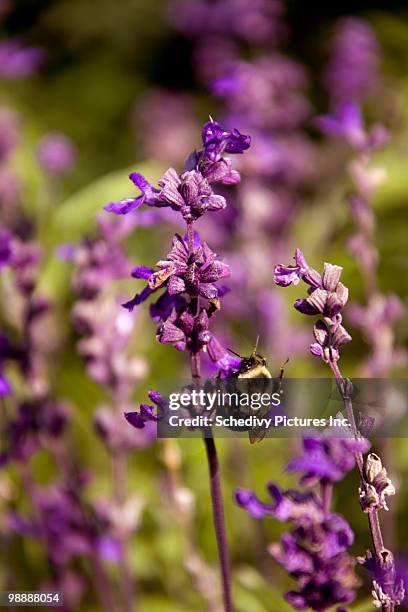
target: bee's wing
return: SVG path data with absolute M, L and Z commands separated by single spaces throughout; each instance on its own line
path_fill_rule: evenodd
M 263 427 L 258 427 L 251 429 L 249 432 L 249 440 L 251 444 L 258 443 L 256 442 L 261 442 L 264 438 L 266 434 L 266 429 Z
M 245 379 L 272 379 L 272 376 L 268 369 L 263 365 L 259 364 L 250 370 L 246 372 L 239 374 L 238 378 Z M 248 431 L 249 439 L 251 444 L 262 441 L 266 433 L 266 429 L 263 427 L 255 427 Z M 257 412 L 250 409 L 250 414 L 257 414 Z M 254 391 L 257 390 L 256 380 L 254 380 L 255 387 Z

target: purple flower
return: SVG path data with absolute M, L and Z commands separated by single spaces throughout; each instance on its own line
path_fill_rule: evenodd
M 364 374 L 381 377 L 395 367 L 403 367 L 407 361 L 408 356 L 406 350 L 394 348 L 394 333 L 392 327 L 396 320 L 402 317 L 405 311 L 401 300 L 395 295 L 386 295 L 374 294 L 368 301 L 365 307 L 356 303 L 350 305 L 348 316 L 351 323 L 362 330 L 364 337 L 373 347 L 371 354 L 364 365 Z
M 0 398 L 9 395 L 11 392 L 12 387 L 8 380 L 2 372 L 0 369 Z
M 75 148 L 71 140 L 64 134 L 57 132 L 50 132 L 39 141 L 37 148 L 38 161 L 43 169 L 50 174 L 58 177 L 69 173 L 74 168 L 76 153 Z
M 354 17 L 340 20 L 336 31 L 333 51 L 323 77 L 325 85 L 331 96 L 333 104 L 338 104 L 350 100 L 358 102 L 374 91 L 378 81 L 378 74 L 380 54 L 379 46 L 374 33 L 370 26 L 364 20 Z
M 314 288 L 322 288 L 322 279 L 319 273 L 308 265 L 301 250 L 296 248 L 294 259 L 296 264 L 291 266 L 286 266 L 279 264 L 275 267 L 274 276 L 274 280 L 277 285 L 284 287 L 288 286 L 291 284 L 297 285 L 301 279 L 302 280 Z
M 379 124 L 375 125 L 370 132 L 366 132 L 360 107 L 356 104 L 352 102 L 347 102 L 338 108 L 337 112 L 333 115 L 328 115 L 320 117 L 316 120 L 316 124 L 324 134 L 344 139 L 348 144 L 358 151 L 373 151 L 382 147 L 387 143 L 389 136 L 388 132 L 385 127 Z
M 166 288 L 167 293 L 170 297 L 185 293 L 192 295 L 199 295 L 208 299 L 214 299 L 218 296 L 219 290 L 215 283 L 221 279 L 230 275 L 229 266 L 223 262 L 217 259 L 217 255 L 213 253 L 206 243 L 201 243 L 197 233 L 196 236 L 196 251 L 190 256 L 186 239 L 177 234 L 173 239 L 172 248 L 165 259 L 157 263 L 158 270 L 154 271 L 146 266 L 139 266 L 133 270 L 132 275 L 136 278 L 144 278 L 148 280 L 148 286 L 131 300 L 123 305 L 129 310 L 149 297 L 153 292 L 161 288 Z M 176 303 L 170 299 L 172 306 Z
M 237 38 L 247 42 L 264 43 L 270 44 L 280 41 L 287 31 L 281 20 L 284 8 L 280 0 L 254 0 L 249 3 L 242 0 L 217 0 L 213 3 L 206 0 L 197 0 L 193 2 L 187 1 L 172 3 L 170 16 L 174 22 L 176 27 L 195 39 L 202 34 L 218 40 L 220 35 L 224 35 Z
M 360 148 L 366 143 L 366 137 L 361 110 L 357 104 L 350 102 L 346 102 L 337 110 L 336 114 L 319 117 L 315 122 L 321 131 L 327 135 L 343 138 L 353 147 Z
M 292 129 L 304 121 L 310 115 L 310 105 L 301 91 L 306 81 L 303 68 L 291 60 L 277 53 L 259 56 L 251 62 L 241 60 L 231 61 L 223 74 L 212 83 L 212 90 L 216 95 L 226 100 L 230 111 L 231 120 L 250 127 L 251 131 L 267 133 L 273 130 L 279 132 Z
M 289 573 L 297 582 L 298 590 L 286 593 L 285 598 L 295 609 L 304 610 L 310 608 L 319 612 L 323 612 L 334 605 L 350 603 L 355 597 L 355 589 L 359 582 L 354 574 L 354 560 L 346 553 L 354 540 L 353 532 L 343 517 L 323 510 L 321 499 L 313 492 L 283 491 L 271 482 L 267 487 L 274 500 L 274 504 L 265 504 L 258 499 L 255 494 L 247 490 L 238 490 L 236 494 L 237 503 L 257 519 L 269 516 L 281 521 L 294 523 L 294 530 L 283 534 L 279 543 L 269 545 L 269 552 Z
M 284 287 L 292 283 L 297 284 L 301 278 L 306 284 L 310 285 L 307 298 L 297 299 L 294 304 L 295 309 L 306 315 L 323 315 L 325 320 L 319 320 L 314 326 L 314 334 L 316 342 L 311 345 L 310 350 L 313 355 L 321 358 L 327 363 L 339 361 L 339 350 L 343 345 L 350 341 L 351 337 L 342 325 L 342 317 L 341 313 L 348 299 L 348 289 L 340 281 L 342 267 L 328 263 L 324 264 L 323 275 L 319 274 L 308 266 L 301 251 L 297 249 L 295 255 L 295 266 L 284 266 L 280 264 L 275 267 L 275 283 Z
M 39 48 L 25 46 L 23 42 L 18 39 L 9 39 L 0 43 L 0 76 L 7 78 L 19 78 L 28 76 L 36 72 L 44 62 L 45 54 L 43 50 Z
M 301 472 L 300 484 L 307 486 L 313 486 L 321 482 L 329 482 L 333 483 L 343 479 L 346 474 L 354 468 L 355 464 L 355 453 L 366 453 L 370 447 L 370 443 L 366 440 L 362 438 L 358 439 L 352 438 L 340 438 L 320 436 L 316 437 L 303 439 L 303 455 L 292 460 L 286 468 L 288 472 Z
M 376 560 L 371 550 L 367 551 L 365 556 L 358 558 L 358 562 L 374 576 L 372 594 L 373 598 L 372 602 L 374 607 L 385 609 L 400 606 L 405 601 L 406 583 L 405 568 L 401 566 L 401 562 L 396 563 L 394 556 L 390 550 L 383 548 L 380 560 Z
M 236 128 L 230 132 L 226 130 L 216 121 L 211 120 L 204 125 L 202 132 L 202 138 L 205 156 L 212 161 L 219 161 L 224 153 L 237 154 L 241 154 L 250 147 L 251 139 L 249 136 L 241 134 Z
M 281 521 L 296 521 L 300 523 L 310 524 L 315 521 L 321 521 L 323 517 L 323 511 L 321 502 L 317 496 L 312 492 L 308 492 L 302 493 L 295 490 L 281 491 L 277 485 L 271 482 L 267 484 L 268 491 L 274 502 L 273 504 L 268 504 L 261 501 L 252 491 L 243 489 L 237 490 L 235 495 L 237 503 L 251 514 L 253 518 L 273 517 Z
M 24 402 L 19 405 L 16 417 L 7 424 L 7 448 L 0 455 L 0 466 L 4 465 L 13 460 L 22 461 L 26 461 L 40 446 L 40 440 L 46 438 L 57 438 L 61 436 L 65 428 L 69 417 L 67 408 L 51 399 L 46 397 L 30 402 Z
M 233 184 L 239 181 L 239 174 L 232 170 L 230 159 L 221 157 L 224 151 L 232 153 L 241 153 L 250 146 L 250 138 L 241 134 L 236 130 L 227 133 L 217 122 L 208 122 L 203 129 L 203 137 L 204 147 L 203 151 L 193 151 L 187 159 L 185 170 L 182 174 L 178 174 L 175 169 L 169 168 L 158 182 L 158 188 L 154 188 L 143 176 L 137 173 L 132 173 L 129 177 L 132 181 L 141 191 L 141 195 L 136 198 L 127 198 L 116 202 L 112 202 L 104 207 L 107 211 L 122 215 L 130 212 L 145 204 L 156 207 L 168 207 L 182 215 L 187 223 L 199 219 L 205 212 L 223 210 L 226 206 L 226 202 L 223 196 L 215 194 L 210 184 L 212 182 L 222 182 L 226 184 Z M 215 126 L 213 132 L 208 126 Z
M 316 342 L 310 345 L 310 350 L 313 355 L 317 357 L 321 357 L 327 364 L 332 360 L 337 361 L 339 358 L 339 350 L 344 344 L 348 343 L 352 339 L 345 328 L 340 323 L 342 317 L 338 318 L 338 324 L 334 324 L 330 319 L 320 320 L 314 325 L 313 331 Z
M 207 345 L 207 352 L 217 372 L 220 372 L 223 376 L 227 377 L 238 371 L 241 363 L 241 358 L 236 356 L 226 349 L 224 347 L 213 334 Z
M 100 406 L 95 413 L 94 421 L 95 429 L 109 451 L 113 454 L 120 451 L 125 452 L 137 450 L 141 450 L 149 446 L 156 438 L 155 427 L 148 426 L 140 429 L 137 433 L 129 428 L 125 419 L 119 419 L 117 413 L 108 406 Z M 154 421 L 151 421 L 151 425 L 154 425 Z
M 74 263 L 73 287 L 78 297 L 83 301 L 91 300 L 97 297 L 105 287 L 108 281 L 122 279 L 128 276 L 132 264 L 127 260 L 119 240 L 128 234 L 134 226 L 126 227 L 119 227 L 125 219 L 116 219 L 108 217 L 103 220 L 98 219 L 98 234 L 92 239 L 86 239 L 77 244 L 60 245 L 58 252 L 60 259 Z
M 123 215 L 135 210 L 144 204 L 151 205 L 156 205 L 157 200 L 156 195 L 158 191 L 140 174 L 135 172 L 130 174 L 129 178 L 141 192 L 140 196 L 136 198 L 126 198 L 116 202 L 111 202 L 103 208 L 109 212 L 112 212 L 119 215 Z
M 126 412 L 124 415 L 129 424 L 138 429 L 143 429 L 150 423 L 155 423 L 167 413 L 168 409 L 168 402 L 162 394 L 155 390 L 151 390 L 148 395 L 150 400 L 153 402 L 154 406 L 149 404 L 141 404 L 139 410 L 139 411 Z
M 156 206 L 169 206 L 174 210 L 180 212 L 186 221 L 198 218 L 208 211 L 214 211 L 221 210 L 226 207 L 226 202 L 224 197 L 214 193 L 208 181 L 200 172 L 193 170 L 185 172 L 179 176 L 174 169 L 169 169 L 159 182 L 160 191 L 157 197 Z
M 153 413 L 154 407 L 150 405 L 145 404 L 141 404 L 139 412 L 135 411 L 131 412 L 126 412 L 125 417 L 129 424 L 138 429 L 143 429 L 147 422 L 154 422 L 158 420 L 158 417 Z

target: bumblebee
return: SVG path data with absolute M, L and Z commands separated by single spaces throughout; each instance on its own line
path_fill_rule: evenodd
M 272 375 L 267 367 L 267 362 L 264 356 L 256 349 L 258 349 L 259 335 L 252 353 L 248 357 L 244 357 L 229 349 L 230 351 L 241 359 L 240 368 L 232 374 L 234 378 L 243 379 L 254 379 L 253 384 L 248 384 L 248 391 L 253 392 L 264 392 L 270 388 L 270 383 L 264 380 L 263 384 L 259 379 L 273 379 Z M 262 427 L 254 427 L 248 431 L 249 439 L 251 444 L 262 441 L 266 433 L 266 429 Z M 248 406 L 247 412 L 243 411 L 245 416 L 256 414 L 262 418 L 268 415 L 270 408 L 266 407 L 261 411 L 255 412 Z M 276 389 L 276 382 L 273 383 L 273 392 L 280 391 L 280 383 L 284 374 L 284 367 L 283 365 L 278 378 L 278 386 Z M 286 359 L 285 366 L 288 361 Z

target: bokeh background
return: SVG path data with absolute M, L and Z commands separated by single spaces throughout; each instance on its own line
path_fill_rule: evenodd
M 47 340 L 46 373 L 52 393 L 69 406 L 71 417 L 64 444 L 73 462 L 87 473 L 85 501 L 93 508 L 112 498 L 112 457 L 102 436 L 95 431 L 95 410 L 111 401 L 104 385 L 93 380 L 77 348 L 81 335 L 71 319 L 77 298 L 73 284 L 73 265 L 57 255 L 58 246 L 94 238 L 97 218 L 106 202 L 135 193 L 126 174 L 137 169 L 154 182 L 168 165 L 179 165 L 190 149 L 200 146 L 200 126 L 211 116 L 222 119 L 226 114 L 226 102 L 211 93 L 196 64 L 212 66 L 211 54 L 197 61 L 198 34 L 177 26 L 178 5 L 160 0 L 69 0 L 63 1 L 7 0 L 0 3 L 2 43 L 17 38 L 44 51 L 44 58 L 32 74 L 0 77 L 0 103 L 15 119 L 16 144 L 7 160 L 7 173 L 2 175 L 2 223 L 14 204 L 29 223 L 31 234 L 43 251 L 35 292 L 53 302 L 52 310 L 38 333 Z M 382 294 L 395 293 L 405 303 L 408 291 L 407 223 L 408 83 L 408 12 L 404 2 L 331 2 L 326 7 L 294 1 L 285 3 L 288 32 L 276 49 L 303 66 L 308 78 L 304 90 L 311 109 L 298 129 L 307 139 L 312 151 L 305 163 L 308 178 L 296 186 L 298 206 L 278 253 L 288 261 L 295 246 L 300 245 L 316 269 L 326 260 L 344 266 L 344 280 L 354 301 L 364 301 L 364 284 L 356 261 L 346 245 L 353 226 L 345 200 L 351 188 L 347 170 L 352 153 L 344 145 L 323 138 L 312 119 L 329 110 L 331 99 L 322 79 L 341 17 L 361 17 L 372 29 L 379 44 L 379 84 L 362 100 L 369 123 L 384 122 L 391 134 L 389 145 L 375 156 L 375 164 L 385 168 L 387 178 L 375 192 L 373 203 L 379 227 L 375 237 L 379 253 L 378 282 Z M 217 609 L 216 545 L 213 536 L 204 449 L 194 439 L 168 443 L 156 442 L 127 453 L 128 476 L 124 492 L 134 500 L 128 510 L 137 520 L 130 530 L 128 552 L 142 612 Z M 276 521 L 255 522 L 234 504 L 233 494 L 236 487 L 250 487 L 263 496 L 266 482 L 276 480 L 283 486 L 295 485 L 296 478 L 285 473 L 284 467 L 297 448 L 296 441 L 267 440 L 253 447 L 243 440 L 219 441 L 228 532 L 231 549 L 237 610 L 284 612 L 291 609 L 281 596 L 292 583 L 267 553 L 266 547 L 283 529 Z M 226 310 L 218 315 L 218 328 L 234 349 L 246 354 L 260 332 L 260 347 L 276 372 L 288 355 L 287 376 L 328 375 L 323 365 L 307 354 L 311 328 L 300 328 L 301 320 L 290 304 L 300 291 L 283 291 L 282 319 L 267 312 L 274 304 L 267 293 L 262 308 L 244 307 L 227 296 Z M 52 572 L 41 538 L 9 526 L 9 510 L 32 516 L 25 483 L 18 467 L 12 463 L 0 471 L 0 530 L 4 544 L 0 549 L 2 589 L 36 590 L 52 582 Z M 146 392 L 164 378 L 180 378 L 188 372 L 185 356 L 155 342 L 155 327 L 145 309 L 135 312 L 135 327 L 126 355 L 139 358 L 139 373 L 132 397 L 134 404 L 146 401 Z M 407 558 L 408 454 L 406 439 L 393 439 L 385 450 L 397 490 L 387 522 L 389 540 L 403 567 Z M 131 263 L 152 265 L 167 252 L 175 226 L 162 220 L 155 225 L 137 226 L 124 242 Z M 38 143 L 45 133 L 62 131 L 73 143 L 76 158 L 71 171 L 56 178 L 38 160 Z M 345 514 L 357 535 L 353 551 L 360 555 L 368 545 L 367 523 L 357 503 L 357 476 L 354 472 L 335 488 L 334 506 Z M 86 554 L 72 560 L 70 610 L 102 610 L 92 578 L 94 572 Z M 46 487 L 60 478 L 59 469 L 46 444 L 29 457 L 34 484 Z M 358 376 L 371 348 L 359 329 L 350 325 L 353 337 L 342 358 L 343 372 Z M 272 291 L 273 261 L 250 249 L 242 234 L 229 249 L 235 260 L 251 256 L 252 269 L 262 273 L 265 290 Z M 1 328 L 16 341 L 21 331 L 11 309 L 8 275 L 1 282 Z M 26 391 L 17 367 L 13 363 L 7 371 L 14 390 L 7 402 L 9 414 Z M 114 554 L 100 557 L 115 590 L 119 593 L 121 568 Z M 372 610 L 368 577 L 359 571 L 363 584 L 352 611 Z M 116 300 L 135 291 L 135 280 L 108 281 Z M 403 315 L 395 324 L 396 343 L 401 350 L 407 343 L 408 321 Z M 245 42 L 241 53 L 249 60 L 256 56 L 257 44 Z M 18 196 L 6 197 L 12 179 L 18 184 Z M 212 244 L 213 228 L 204 224 L 201 232 Z M 403 364 L 386 375 L 406 376 Z M 223 255 L 223 236 L 214 247 Z M 4 449 L 8 446 L 7 432 L 0 438 Z M 305 340 L 295 347 L 294 338 Z

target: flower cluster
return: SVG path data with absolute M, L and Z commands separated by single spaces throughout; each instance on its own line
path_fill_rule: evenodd
M 220 299 L 228 289 L 219 282 L 230 275 L 229 265 L 220 260 L 194 229 L 194 223 L 206 213 L 226 208 L 226 198 L 213 192 L 212 183 L 236 184 L 240 179 L 239 173 L 232 168 L 232 161 L 224 154 L 242 154 L 250 145 L 250 138 L 236 130 L 226 131 L 218 122 L 211 120 L 205 124 L 202 130 L 202 149 L 195 151 L 188 157 L 184 171 L 180 175 L 171 167 L 159 182 L 159 189 L 155 188 L 140 174 L 134 173 L 130 175 L 131 180 L 138 185 L 142 195 L 137 198 L 130 198 L 108 204 L 106 210 L 122 215 L 128 213 L 144 204 L 155 207 L 169 207 L 182 216 L 187 226 L 187 234 L 183 236 L 176 234 L 173 239 L 172 248 L 164 260 L 158 262 L 155 269 L 145 266 L 137 266 L 132 272 L 133 278 L 147 280 L 145 288 L 123 305 L 129 311 L 161 289 L 163 294 L 150 306 L 151 317 L 158 323 L 157 338 L 160 343 L 173 345 L 176 349 L 196 354 L 207 349 L 211 359 L 227 369 L 231 365 L 226 357 L 227 353 L 209 330 L 210 319 L 220 307 Z
M 351 437 L 347 438 L 340 438 L 318 435 L 315 437 L 307 437 L 302 440 L 303 446 L 303 454 L 290 461 L 286 469 L 289 472 L 297 472 L 302 473 L 300 480 L 301 485 L 309 487 L 322 483 L 334 483 L 343 479 L 347 473 L 356 466 L 355 453 L 366 453 L 370 447 L 369 441 L 363 438 L 355 439 Z
M 248 3 L 243 0 L 217 0 L 213 2 L 206 0 L 200 0 L 193 3 L 186 1 L 181 4 L 173 5 L 172 18 L 178 28 L 191 36 L 202 35 L 204 31 L 207 36 L 215 37 L 220 36 L 229 36 L 252 43 L 268 43 L 272 40 L 280 41 L 286 32 L 286 27 L 282 20 L 284 9 L 280 0 L 258 0 Z
M 169 207 L 173 210 L 180 213 L 186 222 L 194 221 L 207 212 L 220 210 L 226 207 L 225 198 L 214 193 L 211 183 L 236 184 L 240 179 L 239 173 L 231 169 L 231 160 L 222 154 L 226 153 L 235 154 L 244 152 L 250 145 L 250 138 L 237 130 L 227 131 L 218 122 L 210 121 L 204 125 L 202 132 L 203 148 L 199 151 L 194 151 L 187 160 L 184 172 L 180 175 L 171 167 L 158 182 L 159 187 L 155 188 L 141 175 L 137 173 L 130 174 L 129 178 L 142 193 L 138 198 L 128 198 L 108 204 L 105 209 L 116 214 L 127 214 L 145 204 L 154 207 Z
M 224 122 L 227 127 L 239 124 L 243 130 L 251 134 L 253 143 L 251 149 L 239 163 L 245 181 L 234 190 L 228 211 L 213 223 L 211 218 L 206 219 L 207 230 L 230 252 L 229 261 L 232 268 L 232 294 L 225 306 L 227 319 L 232 322 L 244 316 L 249 320 L 257 322 L 257 330 L 248 328 L 248 336 L 261 332 L 265 346 L 280 360 L 304 350 L 306 339 L 304 333 L 294 334 L 290 332 L 285 309 L 279 293 L 267 284 L 263 266 L 258 264 L 262 260 L 270 265 L 286 254 L 287 238 L 306 189 L 312 188 L 315 175 L 315 146 L 303 128 L 310 118 L 311 108 L 305 93 L 308 81 L 306 72 L 300 64 L 277 50 L 289 30 L 284 20 L 285 7 L 283 2 L 267 2 L 260 0 L 245 5 L 241 0 L 218 0 L 214 2 L 202 1 L 193 3 L 180 1 L 171 17 L 175 26 L 192 39 L 195 52 L 195 65 L 198 75 L 214 96 L 222 100 L 224 107 Z M 240 245 L 240 257 L 234 257 L 237 243 Z M 251 51 L 243 53 L 249 44 Z M 264 322 L 260 329 L 259 320 Z
M 60 255 L 74 264 L 73 285 L 77 298 L 73 311 L 73 323 L 83 338 L 78 342 L 78 352 L 86 363 L 88 375 L 105 389 L 114 398 L 115 408 L 121 413 L 128 410 L 131 403 L 131 397 L 135 384 L 147 375 L 147 365 L 144 359 L 128 356 L 128 349 L 134 335 L 136 324 L 135 318 L 120 306 L 118 295 L 113 292 L 110 283 L 127 277 L 131 266 L 125 255 L 121 241 L 134 227 L 124 219 L 112 219 L 100 218 L 97 235 L 76 245 L 65 245 L 60 248 Z M 110 451 L 127 450 L 144 447 L 154 439 L 155 435 L 152 429 L 139 435 L 131 435 L 123 418 L 119 419 L 109 406 L 100 406 L 96 412 L 95 421 L 96 430 Z
M 25 463 L 37 451 L 45 444 L 49 446 L 53 441 L 61 438 L 65 431 L 70 415 L 67 406 L 50 398 L 50 397 L 23 401 L 18 406 L 17 415 L 6 424 L 5 433 L 7 441 L 5 450 L 0 452 L 0 468 L 16 461 Z
M 0 365 L 2 366 L 9 360 L 16 361 L 30 395 L 36 398 L 47 398 L 48 388 L 45 360 L 47 355 L 52 348 L 42 335 L 41 331 L 51 307 L 49 300 L 35 292 L 39 267 L 41 260 L 41 250 L 35 241 L 25 241 L 16 234 L 5 228 L 0 228 L 0 234 L 4 239 L 0 255 L 2 261 L 0 267 L 7 266 L 11 272 L 10 276 L 11 280 L 9 302 L 16 305 L 17 327 L 20 337 L 17 342 L 9 342 L 4 334 L 0 347 Z M 3 393 L 9 387 L 3 375 Z
M 354 17 L 341 19 L 336 29 L 333 50 L 323 76 L 324 85 L 330 94 L 332 108 L 344 102 L 354 101 L 359 102 L 366 96 L 373 93 L 378 83 L 379 77 L 380 49 L 374 33 L 369 25 L 361 19 Z
M 334 114 L 322 116 L 316 119 L 316 125 L 325 135 L 342 139 L 350 146 L 358 152 L 368 154 L 380 149 L 387 143 L 389 135 L 387 129 L 381 124 L 376 124 L 369 130 L 365 127 L 362 113 L 360 108 L 355 102 L 346 102 L 339 106 Z M 362 169 L 361 164 L 358 165 L 354 164 L 354 172 L 362 175 Z M 367 186 L 375 180 L 375 176 L 371 175 L 365 183 Z
M 275 483 L 268 483 L 268 489 L 274 503 L 262 503 L 252 491 L 240 489 L 236 493 L 236 502 L 257 519 L 271 517 L 280 521 L 293 523 L 294 528 L 289 532 L 283 534 L 279 544 L 269 545 L 269 551 L 276 561 L 282 565 L 297 582 L 297 590 L 286 592 L 285 599 L 296 609 L 301 610 L 310 609 L 322 612 L 337 604 L 348 604 L 355 599 L 355 589 L 359 583 L 354 573 L 355 561 L 346 551 L 354 542 L 354 534 L 345 519 L 340 515 L 330 512 L 324 507 L 322 499 L 312 491 L 302 492 L 295 490 L 282 491 Z
M 388 142 L 388 130 L 381 124 L 374 125 L 370 130 L 365 127 L 361 110 L 355 103 L 346 103 L 332 116 L 321 117 L 318 121 L 319 127 L 326 135 L 339 137 L 353 149 L 354 157 L 349 166 L 349 172 L 353 187 L 353 193 L 348 197 L 349 210 L 356 229 L 348 241 L 348 246 L 360 268 L 365 288 L 366 305 L 352 304 L 349 310 L 350 321 L 361 329 L 371 348 L 371 353 L 363 365 L 363 375 L 383 376 L 394 368 L 404 367 L 408 359 L 407 352 L 394 346 L 395 342 L 394 324 L 404 313 L 404 308 L 398 295 L 383 295 L 377 288 L 377 270 L 379 256 L 375 241 L 376 223 L 372 203 L 374 192 L 386 178 L 384 168 L 371 166 L 372 155 Z
M 337 381 L 343 400 L 353 437 L 342 449 L 331 441 L 329 447 L 307 443 L 308 451 L 303 458 L 294 462 L 289 468 L 296 471 L 304 469 L 306 482 L 315 482 L 316 478 L 326 483 L 335 480 L 345 466 L 352 466 L 353 461 L 339 463 L 339 451 L 353 453 L 353 458 L 358 467 L 360 476 L 359 498 L 362 509 L 368 516 L 372 541 L 372 550 L 360 562 L 372 571 L 373 577 L 373 602 L 376 607 L 391 609 L 400 604 L 404 597 L 403 585 L 398 582 L 392 553 L 384 547 L 378 513 L 379 510 L 388 510 L 387 497 L 395 495 L 395 488 L 379 456 L 374 453 L 363 455 L 368 449 L 367 443 L 360 435 L 356 425 L 352 401 L 352 383 L 344 378 L 338 365 L 340 347 L 351 338 L 341 324 L 342 318 L 341 311 L 348 298 L 348 291 L 339 280 L 342 268 L 325 263 L 322 276 L 309 266 L 300 250 L 295 252 L 295 265 L 289 266 L 278 265 L 275 269 L 275 281 L 279 286 L 297 285 L 301 279 L 309 286 L 309 298 L 295 301 L 295 308 L 305 314 L 324 314 L 324 319 L 317 322 L 314 327 L 315 343 L 310 346 L 312 354 L 321 357 L 330 367 Z
M 4 78 L 16 79 L 28 76 L 38 71 L 45 59 L 45 52 L 41 49 L 37 47 L 29 47 L 19 39 L 15 38 L 2 41 L 0 44 L 0 76 Z
M 98 576 L 97 580 L 107 580 L 101 562 L 118 563 L 121 553 L 121 543 L 116 535 L 112 519 L 102 506 L 92 505 L 85 501 L 86 489 L 89 478 L 86 473 L 73 470 L 58 482 L 45 486 L 32 486 L 32 499 L 35 512 L 29 513 L 10 511 L 5 519 L 9 532 L 41 542 L 45 547 L 52 572 L 52 581 L 48 588 L 63 590 L 66 605 L 77 607 L 80 603 L 88 586 L 86 574 L 78 569 L 78 562 L 84 558 L 88 560 L 94 574 Z M 134 515 L 136 521 L 138 515 L 136 507 Z M 105 596 L 108 587 L 105 587 Z
M 317 357 L 321 357 L 326 363 L 336 363 L 340 357 L 340 348 L 352 339 L 342 324 L 342 311 L 348 299 L 348 289 L 340 281 L 342 267 L 325 262 L 322 275 L 308 265 L 300 249 L 296 249 L 294 259 L 296 264 L 288 266 L 278 264 L 275 268 L 274 280 L 278 286 L 286 287 L 292 284 L 297 285 L 301 280 L 309 286 L 307 298 L 297 299 L 294 304 L 295 309 L 306 315 L 321 315 L 325 318 L 315 323 L 313 332 L 315 337 L 315 341 L 310 348 L 312 354 Z

